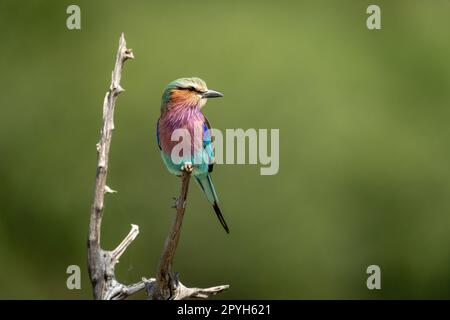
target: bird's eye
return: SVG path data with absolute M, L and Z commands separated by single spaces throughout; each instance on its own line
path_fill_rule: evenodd
M 191 86 L 187 88 L 189 91 L 196 91 L 196 89 L 192 86 Z

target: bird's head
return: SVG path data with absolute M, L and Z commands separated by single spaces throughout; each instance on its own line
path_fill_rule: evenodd
M 205 105 L 208 98 L 224 97 L 221 93 L 207 88 L 206 84 L 202 79 L 194 77 L 189 78 L 180 78 L 169 83 L 165 89 L 162 97 L 161 108 L 162 111 L 167 110 L 174 106 L 186 108 L 201 108 Z

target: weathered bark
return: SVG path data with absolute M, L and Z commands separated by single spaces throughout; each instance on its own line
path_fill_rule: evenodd
M 101 131 L 100 141 L 97 145 L 97 169 L 95 183 L 94 199 L 91 210 L 88 240 L 88 266 L 91 282 L 93 286 L 95 299 L 107 299 L 124 298 L 144 288 L 146 283 L 143 281 L 127 286 L 116 281 L 114 271 L 115 266 L 126 249 L 136 237 L 139 232 L 139 227 L 133 224 L 129 233 L 116 249 L 109 251 L 103 250 L 100 243 L 101 227 L 104 205 L 104 194 L 116 192 L 106 185 L 108 169 L 109 152 L 114 126 L 114 112 L 117 96 L 124 91 L 120 84 L 122 70 L 125 61 L 134 58 L 132 50 L 126 48 L 126 43 L 123 33 L 120 38 L 116 61 L 112 75 L 111 84 L 109 89 L 105 96 L 103 106 L 103 125 Z
M 180 300 L 188 298 L 206 298 L 211 295 L 214 295 L 229 288 L 229 286 L 225 285 L 203 289 L 199 288 L 187 288 L 180 282 L 178 274 L 173 273 L 172 268 L 173 260 L 180 236 L 181 232 L 182 223 L 186 207 L 189 184 L 193 165 L 187 164 L 184 167 L 181 178 L 181 190 L 180 195 L 176 201 L 176 215 L 171 228 L 167 237 L 157 270 L 156 281 L 146 283 L 148 298 L 152 300 Z

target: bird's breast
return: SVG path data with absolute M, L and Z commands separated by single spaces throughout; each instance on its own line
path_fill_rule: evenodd
M 190 110 L 183 112 L 169 111 L 162 115 L 158 123 L 159 127 L 158 129 L 160 134 L 160 142 L 162 150 L 167 154 L 171 154 L 174 147 L 181 143 L 185 146 L 190 146 L 190 150 L 191 154 L 203 148 L 203 126 L 205 119 L 202 113 L 197 110 Z

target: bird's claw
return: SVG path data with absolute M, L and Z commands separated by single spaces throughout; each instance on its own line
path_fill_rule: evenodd
M 181 166 L 181 171 L 183 171 L 190 174 L 190 172 L 191 174 L 194 168 L 192 164 L 193 163 L 187 162 L 186 161 L 182 167 Z

